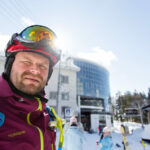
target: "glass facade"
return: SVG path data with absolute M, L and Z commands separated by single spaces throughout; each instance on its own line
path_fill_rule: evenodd
M 77 95 L 90 97 L 95 98 L 105 99 L 104 100 L 105 106 L 108 102 L 109 96 L 110 96 L 109 79 L 109 72 L 103 67 L 97 64 L 83 59 L 75 58 L 74 59 L 74 64 L 81 68 L 79 72 L 77 72 Z

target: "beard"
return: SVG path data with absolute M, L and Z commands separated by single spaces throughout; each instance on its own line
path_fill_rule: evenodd
M 21 76 L 19 80 L 17 76 L 14 78 L 16 78 L 15 81 L 15 87 L 22 92 L 27 94 L 30 95 L 35 95 L 42 91 L 46 83 L 46 80 L 45 82 L 41 75 L 35 75 L 29 72 L 24 72 Z M 32 78 L 34 82 L 28 82 L 26 81 L 28 77 Z M 34 79 L 35 77 L 35 81 Z

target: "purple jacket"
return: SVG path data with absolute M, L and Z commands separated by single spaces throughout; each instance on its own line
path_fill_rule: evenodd
M 55 131 L 48 128 L 49 116 L 45 109 L 46 103 L 41 101 L 37 98 L 37 99 L 30 100 L 22 97 L 14 93 L 13 92 L 9 86 L 6 80 L 1 76 L 0 77 L 0 150 L 56 150 L 55 145 L 56 136 L 56 132 Z

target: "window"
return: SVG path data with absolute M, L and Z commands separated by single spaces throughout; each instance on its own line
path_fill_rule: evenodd
M 50 91 L 50 95 L 49 98 L 52 99 L 57 99 L 57 92 L 53 92 L 55 91 L 51 92 Z
M 61 81 L 61 83 L 69 83 L 69 79 L 68 76 L 61 75 L 61 79 L 60 77 Z
M 61 99 L 64 100 L 69 100 L 69 92 L 63 92 L 61 95 Z
M 81 105 L 89 106 L 93 106 L 104 107 L 104 100 L 100 99 L 95 99 L 97 100 L 91 99 L 93 100 L 86 99 L 85 100 L 81 100 Z

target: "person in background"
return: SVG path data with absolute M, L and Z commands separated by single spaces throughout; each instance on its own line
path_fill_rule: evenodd
M 80 123 L 79 115 L 78 111 L 73 111 L 71 115 L 71 116 L 76 118 L 77 120 L 77 125 L 78 129 L 82 132 L 84 132 L 84 128 L 81 122 Z M 70 126 L 70 122 L 66 122 L 64 126 L 64 132 L 65 134 Z M 71 118 L 70 117 L 70 119 L 71 119 Z
M 101 136 L 99 141 L 97 141 L 97 144 L 100 145 L 100 150 L 112 150 L 113 148 L 113 143 L 111 135 L 111 128 L 109 127 L 105 127 L 103 128 L 103 132 L 102 136 Z
M 99 136 L 102 134 L 103 128 L 100 123 L 100 121 L 98 127 Z
M 45 97 L 45 93 L 44 89 L 50 78 L 53 71 L 53 67 L 59 60 L 59 53 L 57 49 L 54 44 L 56 37 L 55 33 L 50 29 L 44 26 L 38 25 L 34 25 L 26 28 L 20 33 L 14 33 L 7 45 L 5 53 L 6 56 L 5 69 L 3 73 L 0 77 L 0 150 L 7 150 L 9 149 L 14 150 L 55 150 L 55 145 L 56 133 L 54 129 L 48 127 L 49 121 L 49 115 L 46 109 L 46 104 L 48 100 Z
M 64 141 L 64 145 L 63 150 L 83 150 L 83 147 L 82 147 L 85 140 L 83 126 L 80 125 L 82 124 L 78 122 L 78 116 L 73 115 L 70 119 L 69 126 L 68 125 L 66 131 L 65 129 Z

